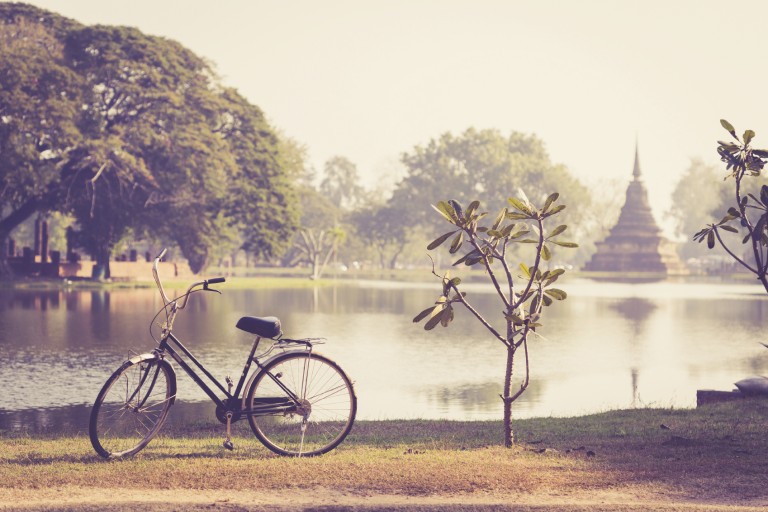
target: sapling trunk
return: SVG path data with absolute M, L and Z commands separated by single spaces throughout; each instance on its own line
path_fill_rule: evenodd
M 502 400 L 503 400 L 503 418 L 504 440 L 504 446 L 508 448 L 514 444 L 514 432 L 512 426 L 512 412 L 511 386 L 514 367 L 515 345 L 507 346 L 507 354 L 505 372 L 505 377 Z

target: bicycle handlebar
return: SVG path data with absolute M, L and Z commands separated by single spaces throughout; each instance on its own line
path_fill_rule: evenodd
M 173 301 L 176 305 L 176 310 L 180 310 L 186 307 L 190 294 L 195 287 L 202 285 L 205 290 L 208 290 L 208 284 L 214 284 L 226 282 L 226 277 L 218 277 L 198 282 L 193 283 L 179 299 L 183 297 L 183 301 L 179 305 L 178 302 L 169 300 L 164 290 L 158 271 L 158 264 L 167 251 L 165 247 L 154 260 L 152 271 L 155 281 L 165 305 L 169 306 Z

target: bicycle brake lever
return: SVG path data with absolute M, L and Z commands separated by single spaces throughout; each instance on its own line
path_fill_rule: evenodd
M 206 291 L 215 292 L 219 294 L 221 294 L 223 293 L 216 289 L 208 288 L 206 285 L 203 289 L 203 291 Z

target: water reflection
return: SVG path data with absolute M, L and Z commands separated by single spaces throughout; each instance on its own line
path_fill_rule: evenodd
M 531 345 L 531 387 L 514 406 L 515 417 L 578 414 L 622 407 L 649 406 L 694 406 L 696 389 L 731 389 L 734 382 L 748 375 L 768 373 L 768 351 L 756 341 L 764 341 L 763 326 L 768 313 L 767 297 L 754 286 L 664 282 L 636 284 L 565 282 L 570 298 L 547 311 L 546 325 Z M 417 418 L 479 419 L 501 417 L 500 391 L 503 377 L 504 347 L 461 309 L 451 327 L 427 332 L 410 319 L 435 299 L 435 286 L 362 281 L 326 288 L 268 290 L 224 290 L 224 295 L 197 294 L 175 324 L 179 336 L 219 379 L 239 375 L 250 344 L 249 336 L 233 328 L 242 315 L 275 315 L 281 318 L 287 336 L 325 336 L 329 342 L 318 349 L 338 361 L 354 380 L 360 403 L 360 419 Z M 0 429 L 22 421 L 50 424 L 74 425 L 110 373 L 125 358 L 154 348 L 148 324 L 162 304 L 152 288 L 80 291 L 0 290 L 0 387 L 15 392 L 0 394 Z M 477 308 L 492 319 L 499 309 L 494 294 L 482 285 L 466 287 Z M 206 396 L 180 372 L 179 395 L 183 402 L 202 402 Z

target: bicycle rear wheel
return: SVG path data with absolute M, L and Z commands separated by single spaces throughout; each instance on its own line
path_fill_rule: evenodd
M 170 364 L 158 358 L 141 361 L 126 361 L 106 382 L 98 395 L 91 412 L 89 426 L 89 434 L 92 445 L 98 454 L 106 458 L 117 458 L 132 455 L 144 448 L 161 428 L 166 418 L 170 406 L 175 398 L 176 390 L 175 374 Z
M 267 448 L 280 455 L 299 456 L 314 456 L 328 452 L 341 443 L 350 431 L 355 419 L 357 401 L 351 381 L 336 363 L 323 356 L 302 352 L 283 354 L 271 362 L 256 377 L 247 394 L 246 405 L 253 413 L 248 414 L 249 423 L 255 435 Z M 295 400 L 283 389 L 289 390 L 294 396 Z

